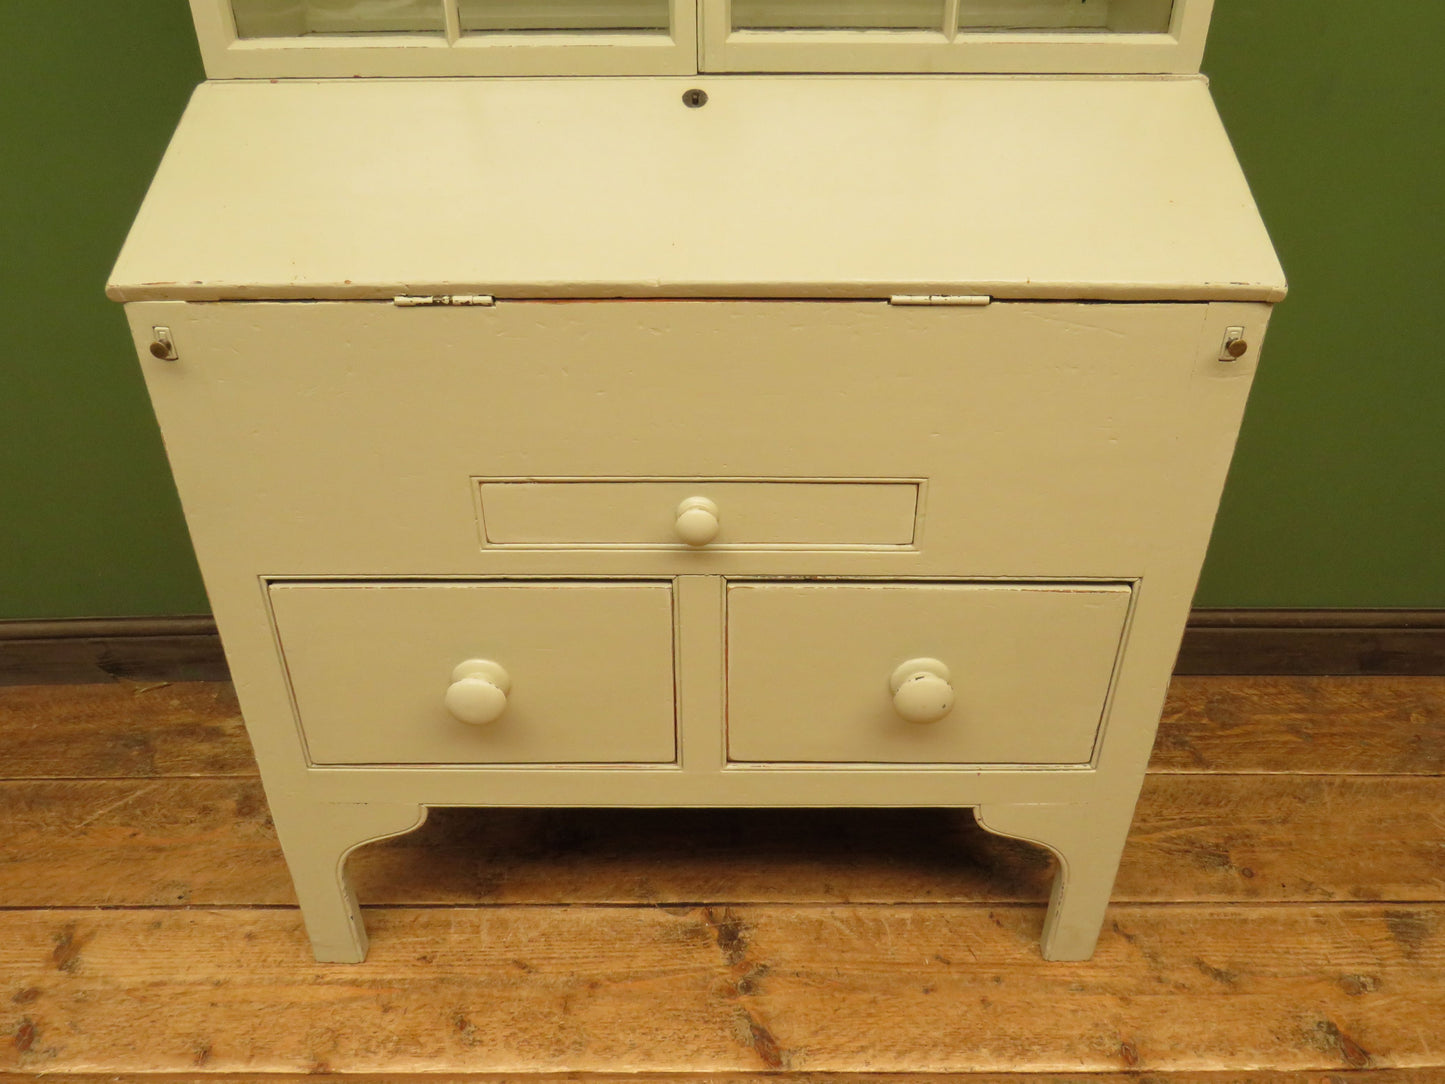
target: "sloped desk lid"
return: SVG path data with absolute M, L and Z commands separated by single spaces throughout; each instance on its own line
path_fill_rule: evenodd
M 1202 78 L 805 77 L 663 78 L 214 82 L 197 89 L 113 272 L 109 292 L 114 299 L 383 298 L 401 294 L 481 293 L 507 297 L 883 297 L 902 293 L 987 294 L 1002 298 L 1219 299 L 1274 301 L 1284 296 L 1284 277 Z M 710 96 L 700 109 L 683 105 L 683 92 L 696 85 Z

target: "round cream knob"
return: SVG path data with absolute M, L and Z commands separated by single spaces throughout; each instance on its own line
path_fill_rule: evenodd
M 511 682 L 508 672 L 499 664 L 490 660 L 472 659 L 456 665 L 452 675 L 452 682 L 445 695 L 444 702 L 448 711 L 459 721 L 474 725 L 486 725 L 501 717 L 507 706 Z
M 899 665 L 890 677 L 894 708 L 899 716 L 908 722 L 929 723 L 938 721 L 949 713 L 953 705 L 954 697 L 949 668 L 938 659 L 920 658 L 907 661 Z
M 713 541 L 719 532 L 718 505 L 707 497 L 695 496 L 684 500 L 677 506 L 675 527 L 678 538 L 688 546 L 701 547 Z

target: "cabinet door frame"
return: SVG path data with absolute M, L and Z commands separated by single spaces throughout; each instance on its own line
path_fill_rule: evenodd
M 946 0 L 938 28 L 913 30 L 733 30 L 731 0 L 700 0 L 700 69 L 705 72 L 794 73 L 852 72 L 856 73 L 1191 74 L 1199 71 L 1214 0 L 1175 0 L 1169 30 L 1164 33 L 1063 33 L 1055 31 L 970 33 L 957 31 L 959 0 Z
M 696 0 L 669 0 L 669 31 L 655 33 L 526 31 L 462 34 L 455 0 L 444 0 L 446 33 L 418 34 L 317 35 L 247 39 L 239 37 L 230 0 L 189 0 L 208 78 L 212 79 L 505 76 L 575 75 L 579 76 L 692 74 L 697 70 Z
M 1071 32 L 1048 31 L 965 33 L 956 30 L 960 0 L 943 0 L 939 27 L 913 30 L 732 30 L 732 0 L 669 0 L 669 28 L 667 32 L 519 31 L 463 34 L 455 0 L 442 0 L 446 32 L 429 34 L 316 35 L 245 39 L 238 35 L 230 0 L 190 0 L 207 74 L 212 79 L 290 78 L 514 76 L 629 76 L 740 73 L 848 73 L 1191 74 L 1199 70 L 1214 0 L 1175 0 L 1169 29 L 1165 33 Z

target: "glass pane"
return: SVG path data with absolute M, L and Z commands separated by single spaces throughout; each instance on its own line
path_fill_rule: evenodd
M 515 31 L 665 31 L 669 28 L 669 0 L 459 0 L 459 11 L 462 30 L 466 32 Z
M 238 34 L 242 38 L 303 36 L 309 34 L 338 34 L 429 32 L 445 33 L 445 21 L 442 0 L 231 0 Z
M 1008 31 L 1141 32 L 1163 33 L 1169 30 L 1174 0 L 959 0 L 959 30 L 969 32 Z
M 732 0 L 732 29 L 942 29 L 944 14 L 944 0 Z

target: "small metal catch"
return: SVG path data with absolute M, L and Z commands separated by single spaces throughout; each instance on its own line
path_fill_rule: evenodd
M 704 90 L 697 88 L 693 88 L 685 91 L 682 96 L 682 100 L 685 105 L 690 108 L 699 108 L 705 105 L 708 100 L 708 95 Z
M 178 360 L 178 353 L 173 341 L 170 328 L 165 326 L 153 326 L 153 340 L 149 347 L 150 353 L 159 360 L 173 361 Z
M 1244 327 L 1228 327 L 1226 331 L 1218 360 L 1225 363 L 1233 362 L 1243 357 L 1249 351 L 1249 343 L 1244 339 L 1245 331 Z

